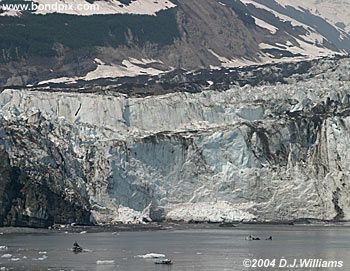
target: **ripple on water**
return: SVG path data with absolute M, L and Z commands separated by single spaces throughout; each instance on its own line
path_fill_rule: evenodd
M 98 265 L 114 265 L 115 263 L 115 261 L 113 260 L 97 260 L 96 263 Z

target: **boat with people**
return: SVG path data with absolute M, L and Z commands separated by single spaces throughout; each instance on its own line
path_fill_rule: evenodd
M 251 241 L 260 240 L 260 238 L 259 237 L 255 237 L 251 235 L 250 235 L 247 237 L 246 238 L 247 241 Z
M 247 236 L 245 239 L 248 241 L 252 241 L 261 240 L 261 238 L 259 237 L 255 237 L 251 235 Z M 272 241 L 273 239 L 273 237 L 271 236 L 267 238 L 264 240 L 268 240 Z
M 174 263 L 170 260 L 168 259 L 161 259 L 163 260 L 158 260 L 153 263 L 157 264 L 170 265 Z

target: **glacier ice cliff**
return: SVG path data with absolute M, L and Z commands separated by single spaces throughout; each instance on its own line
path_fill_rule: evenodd
M 0 225 L 46 226 L 55 223 L 136 223 L 161 220 L 226 222 L 235 221 L 283 221 L 307 218 L 326 220 L 350 220 L 350 155 L 347 149 L 350 143 L 350 74 L 347 69 L 349 60 L 344 60 L 337 68 L 314 77 L 301 80 L 290 78 L 288 84 L 236 87 L 223 91 L 208 90 L 198 93 L 173 93 L 139 98 L 115 93 L 108 95 L 80 93 L 40 91 L 21 89 L 5 89 L 0 96 Z

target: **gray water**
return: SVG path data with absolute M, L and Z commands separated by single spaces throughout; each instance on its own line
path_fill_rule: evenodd
M 8 245 L 8 251 L 0 251 L 0 255 L 11 254 L 12 258 L 0 258 L 0 267 L 5 267 L 11 270 L 85 270 L 108 271 L 116 270 L 127 271 L 185 271 L 264 270 L 296 270 L 285 268 L 244 268 L 243 259 L 276 259 L 277 266 L 282 256 L 291 261 L 295 259 L 317 259 L 343 261 L 343 268 L 299 268 L 298 270 L 350 270 L 350 227 L 337 227 L 277 226 L 240 226 L 236 228 L 223 229 L 219 228 L 211 229 L 196 229 L 174 230 L 142 232 L 98 233 L 85 233 L 87 234 L 56 232 L 4 233 L 0 238 L 0 245 Z M 170 266 L 155 265 L 154 261 L 134 257 L 152 252 L 164 254 L 175 263 Z M 88 251 L 80 254 L 72 254 L 71 247 L 75 240 Z M 248 241 L 244 238 L 250 234 L 264 239 L 272 235 L 274 240 Z M 97 264 L 97 260 L 114 260 L 114 264 L 105 265 Z

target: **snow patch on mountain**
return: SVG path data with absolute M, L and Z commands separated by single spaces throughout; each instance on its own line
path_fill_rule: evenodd
M 256 62 L 246 59 L 242 58 L 238 59 L 239 58 L 233 59 L 235 58 L 229 59 L 228 58 L 218 55 L 214 50 L 210 49 L 207 50 L 218 59 L 220 60 L 221 64 L 221 66 L 219 67 L 211 65 L 212 70 L 213 69 L 217 69 L 223 67 L 228 67 L 226 68 L 233 67 L 239 67 L 252 65 L 257 63 Z
M 301 8 L 305 9 L 314 14 L 321 16 L 334 25 L 336 25 L 339 23 L 344 23 L 344 30 L 349 33 L 350 31 L 350 1 L 328 0 L 323 1 L 315 0 L 310 0 L 306 1 L 302 0 L 277 0 L 277 2 L 285 6 L 292 6 L 297 8 Z
M 1 7 L 0 9 L 0 16 L 6 16 L 15 17 L 19 17 L 23 14 L 19 11 L 13 10 L 1 10 Z
M 258 18 L 254 17 L 253 17 L 255 21 L 255 24 L 261 27 L 270 31 L 270 33 L 275 34 L 278 30 L 279 29 L 274 26 Z
M 297 46 L 289 47 L 288 50 L 293 53 L 298 54 L 305 54 L 310 58 L 319 58 L 325 56 L 334 55 L 339 54 L 329 49 L 323 47 L 319 47 L 312 44 L 310 44 L 301 40 L 297 40 L 297 41 L 299 44 L 299 46 Z
M 241 0 L 246 5 L 252 5 L 259 9 L 261 9 L 269 12 L 279 19 L 283 24 L 283 22 L 292 24 L 293 29 L 300 27 L 304 29 L 305 34 L 301 35 L 298 30 L 295 35 L 291 36 L 291 34 L 287 33 L 289 35 L 297 41 L 299 45 L 292 44 L 292 46 L 288 46 L 285 50 L 294 54 L 301 54 L 307 58 L 318 57 L 337 54 L 342 54 L 344 53 L 343 49 L 338 52 L 325 46 L 324 43 L 328 41 L 327 37 L 326 37 L 321 34 L 316 30 L 317 26 L 312 24 L 311 20 L 310 25 L 306 25 L 305 22 L 301 22 L 297 18 L 290 17 L 275 10 L 266 5 L 259 3 L 254 0 Z M 308 12 L 297 6 L 296 2 L 286 1 L 282 3 L 281 2 L 275 2 L 285 8 L 289 6 L 293 7 L 301 12 Z M 272 30 L 262 19 L 256 19 L 256 24 L 262 27 Z M 345 33 L 339 30 L 339 40 L 343 40 L 347 38 Z M 278 47 L 274 44 L 270 46 L 270 49 L 278 49 Z M 320 16 L 318 12 L 315 16 Z M 324 19 L 321 15 L 320 19 L 320 20 Z M 302 2 L 308 2 L 307 0 Z M 268 49 L 266 46 L 264 49 Z M 272 26 L 276 28 L 278 27 Z
M 304 29 L 308 29 L 311 28 L 307 25 L 295 19 L 280 13 L 272 9 L 267 6 L 263 5 L 259 3 L 255 2 L 255 0 L 241 0 L 241 2 L 242 2 L 247 5 L 247 4 L 251 4 L 260 9 L 266 10 L 267 11 L 271 13 L 275 16 L 281 20 L 285 22 L 289 22 L 293 25 L 291 26 L 298 27 L 296 26 L 303 27 Z
M 124 60 L 121 65 L 109 64 L 105 63 L 99 59 L 95 58 L 94 62 L 98 65 L 95 70 L 91 71 L 84 76 L 78 77 L 63 77 L 42 81 L 38 84 L 41 85 L 51 83 L 64 83 L 68 84 L 75 83 L 79 80 L 84 80 L 89 81 L 102 78 L 132 77 L 140 75 L 158 75 L 162 73 L 170 71 L 170 70 L 165 71 L 151 67 L 150 65 L 155 64 L 162 64 L 162 62 L 158 60 L 150 59 L 143 59 L 139 60 L 134 58 L 129 58 L 128 60 Z
M 260 43 L 259 46 L 262 49 L 271 49 L 284 50 L 288 52 L 292 53 L 299 56 L 294 57 L 294 60 L 299 60 L 303 58 L 306 59 L 318 58 L 330 55 L 334 55 L 338 54 L 329 49 L 323 47 L 319 47 L 304 41 L 298 39 L 297 42 L 298 42 L 298 46 L 293 45 L 275 44 Z M 272 61 L 277 62 L 281 62 L 290 61 L 290 57 L 278 59 L 274 59 L 271 55 L 270 58 L 263 57 L 263 61 L 266 62 L 270 62 Z M 264 54 L 267 55 L 269 54 Z
M 41 5 L 46 5 L 47 8 L 41 10 L 37 10 L 36 14 L 60 13 L 76 15 L 81 15 L 88 16 L 86 15 L 109 14 L 134 14 L 155 15 L 158 11 L 175 7 L 176 5 L 169 0 L 138 0 L 132 1 L 127 5 L 123 4 L 122 1 L 114 0 L 105 1 L 101 0 L 95 1 L 91 3 L 84 0 L 36 0 L 36 2 Z M 62 5 L 67 8 L 55 8 L 55 4 Z
M 81 78 L 85 80 L 92 80 L 100 78 L 110 78 L 130 76 L 135 76 L 144 74 L 151 75 L 157 75 L 162 73 L 165 71 L 160 70 L 150 67 L 143 67 L 139 65 L 145 65 L 159 62 L 156 60 L 141 60 L 129 59 L 122 61 L 122 65 L 118 65 L 98 64 L 97 68 L 93 71 L 89 72 L 86 76 Z

